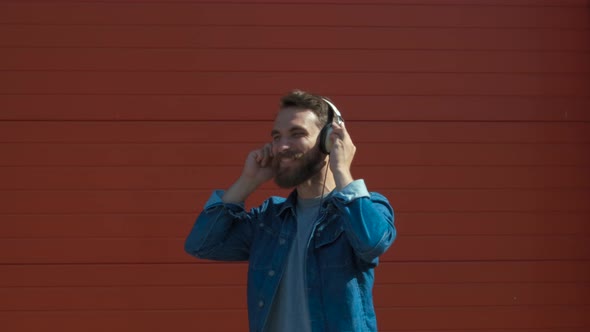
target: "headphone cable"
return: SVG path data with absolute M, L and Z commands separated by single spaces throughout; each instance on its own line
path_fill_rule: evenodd
M 329 167 L 330 160 L 330 156 L 328 153 L 328 162 L 326 165 L 326 169 L 324 177 L 320 199 L 320 203 L 318 209 L 316 220 L 318 220 L 320 216 L 320 212 L 321 210 L 324 197 L 324 193 L 327 176 L 328 171 Z

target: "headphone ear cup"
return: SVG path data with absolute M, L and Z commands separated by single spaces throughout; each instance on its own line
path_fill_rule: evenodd
M 320 151 L 324 153 L 325 154 L 330 154 L 330 151 L 332 147 L 332 144 L 330 140 L 330 133 L 331 135 L 333 129 L 331 123 L 327 123 L 322 129 L 319 135 L 319 139 Z

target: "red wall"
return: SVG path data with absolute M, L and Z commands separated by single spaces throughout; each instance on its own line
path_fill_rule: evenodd
M 353 172 L 357 178 L 365 178 L 370 189 L 386 194 L 395 208 L 399 237 L 378 268 L 375 293 L 380 331 L 582 332 L 590 330 L 590 153 L 590 0 L 376 0 L 367 4 L 359 0 L 299 1 L 99 1 L 0 1 L 0 325 L 3 331 L 246 331 L 245 264 L 225 264 L 194 260 L 183 252 L 183 240 L 211 190 L 228 186 L 239 173 L 247 151 L 267 141 L 280 94 L 297 87 L 331 96 L 341 109 L 358 150 Z M 269 184 L 249 202 L 255 204 L 277 189 Z

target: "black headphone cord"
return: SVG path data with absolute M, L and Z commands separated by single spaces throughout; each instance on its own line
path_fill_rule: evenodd
M 319 220 L 321 210 L 324 197 L 324 193 L 327 176 L 328 170 L 330 166 L 329 167 L 330 160 L 330 156 L 328 153 L 328 162 L 326 165 L 326 169 L 323 182 L 319 207 L 318 206 L 318 211 L 317 215 L 316 220 Z

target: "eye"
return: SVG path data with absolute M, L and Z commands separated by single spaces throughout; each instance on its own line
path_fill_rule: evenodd
M 274 136 L 272 136 L 272 141 L 274 142 L 278 142 L 280 140 L 280 136 L 276 135 Z

